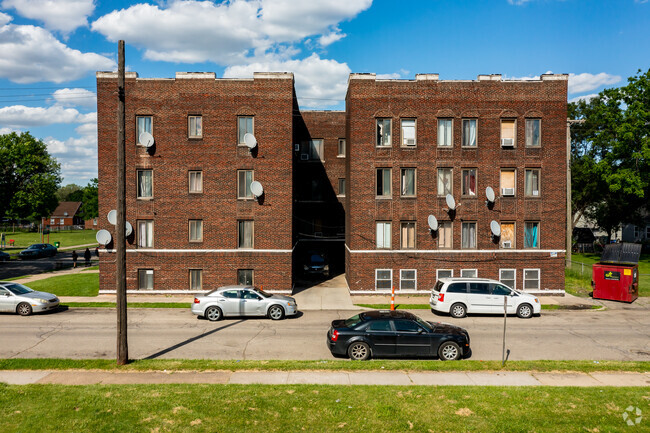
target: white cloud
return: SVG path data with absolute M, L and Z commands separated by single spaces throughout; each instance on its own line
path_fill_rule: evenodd
M 10 15 L 0 12 L 0 26 L 3 26 L 7 24 L 12 21 L 13 17 L 10 16 Z
M 59 105 L 66 106 L 80 106 L 93 108 L 96 107 L 97 99 L 95 93 L 81 88 L 65 88 L 57 90 L 53 93 L 53 97 Z
M 509 4 L 518 6 L 523 5 L 530 1 L 531 0 L 508 0 L 508 2 Z
M 87 17 L 91 15 L 95 9 L 94 0 L 3 0 L 2 7 L 7 9 L 12 8 L 16 10 L 21 16 L 31 19 L 42 21 L 47 29 L 60 31 L 65 34 L 69 33 L 79 27 L 83 26 L 87 26 Z
M 346 63 L 340 63 L 334 60 L 322 59 L 315 53 L 309 57 L 301 60 L 291 60 L 283 61 L 271 60 L 267 62 L 260 62 L 247 65 L 230 67 L 225 70 L 224 77 L 252 77 L 254 72 L 270 72 L 274 71 L 293 72 L 295 77 L 295 84 L 297 96 L 301 106 L 310 107 L 323 107 L 335 105 L 342 103 L 345 97 L 347 86 L 347 80 L 351 70 Z
M 80 185 L 84 185 L 92 178 L 97 177 L 97 125 L 96 120 L 94 122 L 82 124 L 75 129 L 78 135 L 77 137 L 71 137 L 65 140 L 61 140 L 51 137 L 47 137 L 43 141 L 47 146 L 49 151 L 57 160 L 61 165 L 62 176 L 65 184 L 70 183 L 76 183 Z
M 56 39 L 52 34 L 43 28 L 27 25 L 20 25 L 6 24 L 0 28 L 0 78 L 6 78 L 16 83 L 53 82 L 58 83 L 75 80 L 97 70 L 112 70 L 116 68 L 114 61 L 106 57 L 93 53 L 84 53 L 70 48 Z
M 22 105 L 14 105 L 0 108 L 0 124 L 10 127 L 23 128 L 35 127 L 56 124 L 84 123 L 96 121 L 96 113 L 83 114 L 72 108 L 67 108 L 57 105 L 45 108 L 43 107 L 30 107 Z
M 2 135 L 9 134 L 13 132 L 20 133 L 20 131 L 19 130 L 6 127 L 2 127 L 1 129 L 0 127 L 0 135 Z
M 582 74 L 569 74 L 569 81 L 568 85 L 570 94 L 577 93 L 581 93 L 591 91 L 605 85 L 615 84 L 621 81 L 621 77 L 619 76 L 608 74 L 603 72 L 598 74 L 580 73 Z
M 336 28 L 331 33 L 327 34 L 324 35 L 319 38 L 319 44 L 324 47 L 329 45 L 345 37 L 346 35 L 347 34 L 340 33 L 340 29 Z
M 594 98 L 598 96 L 598 94 L 589 94 L 587 95 L 579 96 L 568 100 L 569 103 L 577 102 L 583 100 L 587 101 L 587 102 Z

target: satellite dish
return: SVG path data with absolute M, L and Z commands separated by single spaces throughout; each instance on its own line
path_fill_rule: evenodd
M 501 229 L 500 225 L 497 221 L 493 220 L 492 220 L 490 224 L 491 231 L 492 233 L 495 237 L 499 237 L 501 234 Z
M 428 218 L 428 224 L 430 228 L 432 231 L 436 231 L 438 228 L 438 222 L 435 216 L 433 215 L 429 215 Z
M 254 135 L 250 133 L 246 133 L 244 136 L 244 142 L 246 146 L 250 149 L 254 149 L 257 145 L 257 141 Z
M 133 231 L 132 226 L 128 221 L 126 221 L 125 226 L 125 237 L 129 237 Z
M 257 181 L 253 181 L 250 186 L 251 191 L 252 193 L 256 198 L 261 196 L 264 192 L 263 187 L 261 183 Z
M 456 203 L 454 198 L 451 194 L 447 194 L 446 199 L 446 203 L 449 209 L 451 210 L 455 210 L 456 206 Z
M 153 135 L 147 132 L 142 132 L 139 137 L 139 143 L 144 146 L 148 148 L 150 147 L 154 144 L 154 140 Z
M 495 195 L 494 191 L 492 187 L 488 186 L 486 189 L 486 197 L 489 202 L 494 202 L 495 200 Z
M 110 232 L 104 229 L 100 230 L 96 233 L 96 239 L 98 243 L 102 245 L 106 245 L 110 243 L 112 239 Z
M 108 221 L 113 225 L 115 225 L 117 222 L 117 212 L 116 210 L 112 210 L 108 213 L 107 217 Z

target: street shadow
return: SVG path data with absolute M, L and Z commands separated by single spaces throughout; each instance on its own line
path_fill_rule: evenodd
M 231 327 L 243 322 L 243 319 L 235 322 L 230 323 L 220 327 L 191 338 L 162 350 L 149 356 L 143 359 L 155 359 L 161 356 L 179 348 L 198 340 L 215 333 L 221 330 Z

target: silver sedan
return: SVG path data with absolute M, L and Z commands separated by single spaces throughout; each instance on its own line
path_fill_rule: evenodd
M 202 295 L 196 295 L 191 308 L 193 314 L 204 317 L 211 321 L 217 321 L 229 316 L 265 316 L 275 320 L 280 320 L 287 316 L 296 315 L 298 311 L 295 299 L 291 297 L 267 293 L 257 287 L 233 285 L 222 287 Z
M 35 312 L 41 312 L 56 309 L 59 305 L 59 300 L 55 295 L 45 292 L 34 291 L 30 288 L 20 284 L 11 282 L 0 282 L 0 312 L 14 312 L 24 316 L 30 315 Z

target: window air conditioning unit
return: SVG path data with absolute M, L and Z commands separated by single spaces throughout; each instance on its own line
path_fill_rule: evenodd
M 296 143 L 295 145 L 294 143 L 294 151 L 296 152 L 300 151 L 300 144 Z
M 501 146 L 504 147 L 514 147 L 514 139 L 512 138 L 502 138 L 501 141 Z
M 502 243 L 502 247 L 505 248 L 512 248 L 512 244 L 511 241 L 503 241 Z
M 300 156 L 300 160 L 305 161 L 309 160 L 309 155 L 305 153 L 302 153 Z
M 502 188 L 502 196 L 514 196 L 515 190 L 514 188 Z
M 532 196 L 539 196 L 539 191 L 537 190 L 533 190 L 532 192 Z
M 404 145 L 409 146 L 415 146 L 416 142 L 414 138 L 407 138 L 409 139 L 404 139 Z

